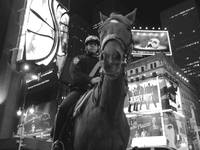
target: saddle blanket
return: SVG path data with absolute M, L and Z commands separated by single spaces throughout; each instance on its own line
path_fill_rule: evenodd
M 93 91 L 93 89 L 90 90 L 83 94 L 75 106 L 73 114 L 73 118 L 74 117 L 79 113 L 80 113 L 80 111 L 84 103 L 88 101 L 87 100 L 90 95 Z

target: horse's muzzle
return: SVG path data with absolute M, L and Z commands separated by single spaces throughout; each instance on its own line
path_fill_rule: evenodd
M 121 54 L 117 51 L 104 51 L 101 56 L 101 60 L 103 61 L 103 66 L 102 66 L 104 71 L 107 75 L 115 77 L 119 75 L 121 72 L 121 66 L 123 62 L 122 63 L 122 58 Z

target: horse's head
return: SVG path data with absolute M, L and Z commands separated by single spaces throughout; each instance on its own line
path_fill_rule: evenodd
M 124 61 L 126 55 L 128 55 L 130 49 L 129 47 L 132 41 L 132 39 L 131 28 L 134 22 L 136 13 L 136 8 L 135 10 L 125 16 L 123 16 L 119 14 L 115 14 L 113 13 L 108 17 L 100 13 L 100 17 L 102 22 L 101 28 L 100 26 L 99 31 L 101 45 L 101 49 L 102 55 L 101 53 L 101 58 L 103 62 L 103 68 L 106 74 L 112 76 L 116 77 L 121 73 L 122 69 L 122 65 Z

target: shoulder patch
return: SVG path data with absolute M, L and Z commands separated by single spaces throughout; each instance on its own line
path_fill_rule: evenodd
M 73 60 L 73 62 L 74 64 L 78 64 L 80 60 L 78 57 L 75 57 Z

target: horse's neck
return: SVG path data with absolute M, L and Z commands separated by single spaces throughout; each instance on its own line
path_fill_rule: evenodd
M 122 75 L 116 79 L 111 79 L 110 77 L 106 76 L 104 76 L 104 80 L 103 80 L 101 96 L 100 101 L 100 108 L 101 106 L 110 119 L 117 119 L 123 112 L 123 108 L 125 96 L 126 95 L 125 88 L 126 85 L 125 84 L 124 76 Z

